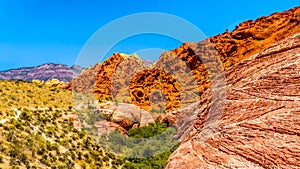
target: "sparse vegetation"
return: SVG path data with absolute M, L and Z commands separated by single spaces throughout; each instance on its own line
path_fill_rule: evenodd
M 83 166 L 86 168 L 119 168 L 124 164 L 124 160 L 120 157 L 106 153 L 102 147 L 87 135 L 85 131 L 74 128 L 73 120 L 68 118 L 68 114 L 75 113 L 72 107 L 72 95 L 71 91 L 64 90 L 60 88 L 47 87 L 43 85 L 39 85 L 32 83 L 20 81 L 0 81 L 1 95 L 0 101 L 1 107 L 0 120 L 1 118 L 0 127 L 1 137 L 0 152 L 0 168 L 5 168 L 9 166 L 13 168 L 71 168 Z M 117 159 L 119 163 L 112 162 Z
M 72 103 L 72 92 L 54 87 L 47 87 L 43 85 L 21 81 L 0 81 L 0 102 L 1 106 L 0 113 L 0 139 L 0 168 L 5 168 L 9 166 L 13 168 L 73 168 L 77 167 L 82 168 L 163 168 L 167 163 L 168 157 L 177 145 L 176 141 L 169 144 L 164 144 L 165 139 L 169 140 L 173 135 L 175 131 L 173 128 L 168 128 L 166 124 L 161 123 L 157 123 L 144 127 L 128 130 L 129 141 L 125 144 L 133 151 L 123 151 L 125 147 L 119 146 L 125 136 L 116 131 L 106 135 L 102 135 L 102 142 L 98 142 L 86 133 L 94 129 L 82 130 L 74 127 L 73 119 L 69 119 L 68 115 L 75 113 Z M 97 118 L 106 119 L 111 117 L 99 116 L 93 113 L 92 103 L 86 108 L 88 117 L 91 116 L 88 123 L 93 124 Z M 145 144 L 140 140 L 144 138 L 154 138 L 152 144 Z M 115 153 L 109 152 L 106 146 L 119 153 Z M 146 158 L 134 158 L 133 154 L 141 157 L 146 156 Z M 111 141 L 103 140 L 107 135 Z M 152 152 L 160 152 L 151 157 Z M 159 149 L 163 151 L 156 151 Z

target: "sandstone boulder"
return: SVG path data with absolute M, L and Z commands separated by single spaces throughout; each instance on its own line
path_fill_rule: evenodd
M 111 120 L 112 122 L 116 123 L 125 128 L 130 128 L 135 124 L 139 124 L 139 126 L 145 126 L 149 124 L 150 123 L 154 123 L 155 121 L 151 114 L 148 112 L 132 104 L 120 103 L 116 108 L 112 115 Z

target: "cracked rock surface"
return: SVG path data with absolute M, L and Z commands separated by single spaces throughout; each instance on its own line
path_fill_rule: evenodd
M 197 118 L 190 130 L 183 139 L 179 147 L 170 157 L 166 168 L 244 168 L 300 168 L 300 56 L 300 34 L 296 34 L 271 46 L 266 50 L 247 59 L 235 65 L 226 71 L 226 98 L 223 113 L 216 115 L 209 115 L 209 109 L 215 102 L 210 102 L 211 94 L 210 88 L 201 96 L 200 107 Z M 203 129 L 207 120 L 217 123 L 213 134 L 210 134 L 207 138 L 203 140 Z M 219 116 L 219 120 L 215 121 L 213 120 Z

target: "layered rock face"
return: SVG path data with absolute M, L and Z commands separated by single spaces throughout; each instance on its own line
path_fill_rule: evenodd
M 66 88 L 68 89 L 72 89 L 77 92 L 82 93 L 89 94 L 93 94 L 98 100 L 111 101 L 113 98 L 120 101 L 129 102 L 129 89 L 130 81 L 135 74 L 145 68 L 143 61 L 135 54 L 129 55 L 124 54 L 120 53 L 114 53 L 113 55 L 103 62 L 99 63 L 85 70 L 76 78 L 72 79 Z
M 194 122 L 179 127 L 191 126 L 181 138 L 182 141 L 179 147 L 170 157 L 166 168 L 257 168 L 300 168 L 300 125 L 299 121 L 300 117 L 300 34 L 296 34 L 278 43 L 275 43 L 266 50 L 247 59 L 235 65 L 226 71 L 226 87 L 223 92 L 217 94 L 223 95 L 225 99 L 223 103 L 216 100 L 212 101 L 211 89 L 209 89 L 201 96 L 199 109 Z M 217 108 L 213 113 L 209 111 L 212 107 Z M 213 131 L 208 135 L 206 134 L 209 129 Z M 177 121 L 183 119 L 178 117 Z M 217 109 L 224 106 L 224 108 Z
M 166 103 L 170 105 L 165 110 L 167 111 L 176 109 L 179 107 L 184 107 L 198 100 L 205 90 L 210 87 L 210 76 L 207 69 L 215 67 L 220 68 L 221 66 L 213 65 L 217 62 L 210 57 L 218 55 L 218 59 L 223 63 L 223 67 L 226 69 L 239 62 L 257 53 L 261 52 L 280 40 L 300 32 L 300 7 L 299 7 L 280 13 L 275 13 L 267 17 L 261 17 L 254 21 L 250 20 L 242 23 L 236 27 L 236 29 L 231 32 L 227 31 L 224 33 L 207 39 L 198 43 L 185 43 L 178 48 L 162 54 L 156 64 L 153 66 L 154 68 L 140 73 L 131 86 L 131 90 L 139 90 L 140 94 L 140 95 L 133 94 L 130 96 L 133 103 L 149 110 L 149 96 L 153 90 L 157 88 L 157 81 L 149 82 L 151 81 L 144 82 L 143 78 L 148 76 L 155 75 L 158 69 L 166 75 L 160 78 L 163 79 L 168 79 L 170 74 L 176 82 L 180 91 L 174 91 L 176 96 L 180 94 L 180 99 L 174 99 Z M 166 95 L 170 95 L 170 89 L 162 90 Z M 140 90 L 144 88 L 140 86 L 146 86 L 146 90 Z
M 97 63 L 97 64 L 82 71 L 82 72 L 79 76 L 74 78 L 67 84 L 65 88 L 69 90 L 74 90 L 74 91 L 86 94 L 89 93 L 93 93 L 94 91 L 95 76 L 96 76 L 98 67 L 103 63 Z
M 109 82 L 111 82 L 112 77 L 116 67 L 123 59 L 120 54 L 115 54 L 109 58 L 104 62 L 95 64 L 94 66 L 90 67 L 85 70 L 77 77 L 71 80 L 69 84 L 67 85 L 66 89 L 74 90 L 76 92 L 87 94 L 92 94 L 101 92 L 104 96 L 104 94 L 109 94 L 111 86 Z M 103 89 L 97 89 L 97 87 L 101 87 Z M 97 84 L 94 82 L 98 82 Z
M 72 84 L 76 91 L 84 93 L 94 93 L 99 100 L 112 100 L 116 99 L 127 103 L 130 102 L 137 105 L 146 110 L 152 110 L 151 101 L 151 95 L 158 90 L 165 95 L 164 105 L 156 105 L 157 108 L 162 107 L 162 111 L 166 112 L 187 106 L 192 103 L 199 100 L 204 91 L 210 87 L 210 75 L 207 69 L 216 67 L 215 62 L 211 57 L 217 55 L 222 65 L 217 65 L 218 69 L 222 69 L 222 66 L 226 69 L 254 54 L 261 52 L 274 43 L 280 40 L 290 36 L 300 31 L 299 22 L 300 24 L 300 6 L 281 13 L 275 13 L 267 17 L 261 17 L 254 21 L 249 20 L 240 24 L 231 32 L 226 31 L 225 33 L 212 37 L 198 43 L 185 43 L 178 48 L 162 54 L 157 62 L 146 68 L 141 60 L 131 56 L 130 57 L 116 53 L 104 62 L 98 64 L 82 73 L 79 77 L 73 80 L 67 88 L 71 89 Z
M 253 21 L 251 20 L 243 22 L 236 27 L 236 29 L 231 32 L 226 31 L 225 33 L 209 38 L 209 41 L 215 45 L 217 51 L 218 51 L 222 61 L 225 63 L 225 67 L 237 63 L 242 60 L 246 58 L 262 51 L 266 49 L 273 44 L 278 41 L 286 38 L 300 31 L 299 25 L 300 21 L 300 7 L 296 7 L 289 10 L 280 13 L 278 12 L 266 17 L 261 17 Z
M 13 79 L 16 80 L 20 79 L 25 81 L 29 81 L 37 79 L 37 80 L 41 80 L 46 81 L 52 79 L 57 79 L 64 82 L 69 82 L 72 78 L 80 73 L 83 69 L 83 68 L 77 65 L 70 67 L 60 64 L 47 63 L 36 67 L 27 67 L 9 70 L 0 72 L 0 79 L 5 80 L 9 80 Z
M 169 110 L 173 108 L 177 108 L 180 107 L 180 90 L 177 83 L 173 77 L 169 74 L 164 72 L 159 69 L 155 68 L 150 70 L 144 70 L 138 73 L 132 80 L 130 86 L 130 97 L 133 104 L 137 105 L 146 110 L 153 111 L 163 112 L 165 109 Z M 151 99 L 151 95 L 152 97 L 154 99 Z M 159 104 L 164 103 L 166 104 Z
M 134 76 L 139 72 L 145 69 L 146 69 L 143 60 L 140 59 L 136 54 L 128 55 L 123 54 L 123 58 L 122 62 L 118 64 L 118 65 L 113 72 L 113 74 L 110 82 L 109 84 L 109 80 L 107 85 L 111 85 L 111 95 L 115 101 L 126 103 L 130 103 L 129 90 L 131 82 Z M 98 79 L 102 79 L 100 75 Z M 104 69 L 106 69 L 105 66 Z

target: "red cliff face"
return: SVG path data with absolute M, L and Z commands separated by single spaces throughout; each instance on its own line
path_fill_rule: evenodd
M 164 111 L 165 109 L 169 110 L 180 107 L 180 89 L 175 79 L 169 74 L 157 68 L 154 68 L 150 70 L 144 70 L 138 73 L 132 80 L 130 86 L 130 98 L 132 103 L 139 106 L 144 109 L 150 111 Z M 165 102 L 165 104 L 159 104 L 159 102 Z
M 246 21 L 237 26 L 236 29 L 231 32 L 226 31 L 224 34 L 217 35 L 199 43 L 185 43 L 178 48 L 162 54 L 152 70 L 149 70 L 139 73 L 131 85 L 131 90 L 139 90 L 140 96 L 133 94 L 130 96 L 133 103 L 149 110 L 149 96 L 153 90 L 157 88 L 157 81 L 153 81 L 152 83 L 136 79 L 142 79 L 147 76 L 155 75 L 158 69 L 162 71 L 165 75 L 160 78 L 162 79 L 169 79 L 169 75 L 173 76 L 174 82 L 176 82 L 180 90 L 174 90 L 175 94 L 170 94 L 171 89 L 163 89 L 163 92 L 167 95 L 175 95 L 178 99 L 170 99 L 168 103 L 170 106 L 166 107 L 167 111 L 176 109 L 181 106 L 185 106 L 197 100 L 198 96 L 202 95 L 205 90 L 210 87 L 210 79 L 206 67 L 220 67 L 222 66 L 217 66 L 215 61 L 211 60 L 211 56 L 218 55 L 225 69 L 257 53 L 261 52 L 280 40 L 300 32 L 300 9 L 299 7 L 280 13 L 275 13 L 267 17 L 261 17 L 254 21 Z M 142 86 L 147 86 L 144 91 Z M 167 86 L 167 84 L 162 84 L 162 86 Z M 206 65 L 203 64 L 205 60 Z M 176 96 L 181 95 L 181 97 Z
M 221 106 L 211 101 L 211 91 L 209 88 L 201 97 L 198 115 L 190 129 L 182 139 L 182 142 L 178 149 L 170 156 L 167 168 L 253 168 L 300 168 L 300 158 L 299 154 L 300 148 L 300 125 L 299 121 L 300 115 L 300 109 L 299 105 L 300 95 L 300 34 L 296 34 L 278 43 L 275 43 L 266 50 L 243 61 L 226 70 L 226 96 L 224 112 L 220 114 L 219 122 L 216 115 L 209 117 L 209 109 L 213 106 Z M 205 121 L 212 123 L 217 122 L 215 132 L 207 137 L 207 139 L 202 142 Z M 181 118 L 185 116 L 182 113 Z
M 82 75 L 72 81 L 69 87 L 76 81 L 75 88 L 82 92 L 95 93 L 96 97 L 100 100 L 108 100 L 117 99 L 127 102 L 131 102 L 147 110 L 151 110 L 150 101 L 150 97 L 152 92 L 159 90 L 167 96 L 167 98 L 164 109 L 167 111 L 173 110 L 179 107 L 185 106 L 198 100 L 205 90 L 210 87 L 210 78 L 206 68 L 208 67 L 218 67 L 222 70 L 222 66 L 217 66 L 215 61 L 211 60 L 211 56 L 218 55 L 225 69 L 226 69 L 254 54 L 261 52 L 277 41 L 281 40 L 294 34 L 300 32 L 300 6 L 281 13 L 275 13 L 267 17 L 261 17 L 254 21 L 247 21 L 240 24 L 231 32 L 226 31 L 225 33 L 212 37 L 198 43 L 185 43 L 181 46 L 169 52 L 164 52 L 156 63 L 150 68 L 145 70 L 145 67 L 139 59 L 126 59 L 127 63 L 119 64 L 125 61 L 121 55 L 116 53 L 104 62 L 98 64 L 81 74 Z M 112 79 L 115 73 L 117 81 Z M 209 65 L 203 65 L 204 60 Z M 119 72 L 116 72 L 119 66 Z M 172 87 L 171 83 L 175 84 Z M 124 67 L 126 71 L 121 68 Z M 196 49 L 197 53 L 193 49 Z M 159 76 L 159 78 L 153 76 Z
M 72 81 L 68 84 L 67 89 L 72 89 L 77 92 L 82 93 L 95 95 L 96 98 L 101 101 L 106 101 L 104 100 L 110 101 L 114 99 L 125 102 L 129 102 L 129 89 L 130 81 L 136 73 L 140 71 L 145 69 L 143 61 L 134 54 L 132 55 L 128 55 L 119 53 L 115 53 L 104 62 L 96 64 L 96 65 L 85 70 L 76 78 L 72 79 Z
M 300 31 L 299 25 L 300 21 L 300 6 L 281 13 L 278 12 L 266 17 L 261 17 L 254 21 L 250 20 L 242 23 L 237 26 L 236 29 L 231 32 L 226 32 L 220 35 L 215 36 L 209 39 L 210 42 L 214 44 L 221 57 L 222 61 L 228 65 L 234 64 L 256 53 L 259 53 L 273 44 Z

